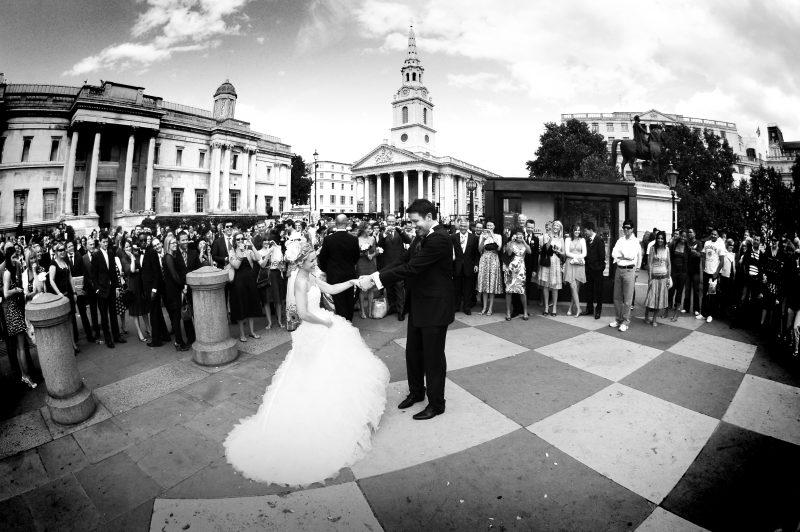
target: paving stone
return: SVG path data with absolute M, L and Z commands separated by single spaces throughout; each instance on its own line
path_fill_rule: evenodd
M 129 448 L 125 452 L 138 466 L 145 473 L 159 484 L 162 488 L 166 489 L 171 487 L 200 470 L 217 458 L 223 455 L 224 451 L 221 444 L 207 439 L 196 432 L 183 426 L 178 426 L 166 430 L 152 437 Z
M 80 423 L 72 425 L 62 425 L 53 421 L 51 417 L 48 407 L 43 407 L 40 411 L 49 431 L 53 438 L 60 438 L 66 435 L 71 434 L 89 426 L 93 425 L 110 418 L 111 414 L 102 404 L 98 402 L 94 413 L 86 420 Z
M 134 438 L 122 430 L 115 424 L 113 419 L 108 419 L 74 433 L 72 435 L 85 454 L 90 463 L 98 463 L 134 444 L 135 442 Z
M 0 522 L 4 530 L 11 531 L 30 531 L 35 530 L 35 525 L 32 513 L 22 494 L 5 500 L 0 500 Z
M 73 437 L 71 435 L 54 440 L 39 447 L 38 452 L 42 462 L 49 477 L 53 479 L 59 478 L 67 474 L 81 469 L 89 465 L 89 461 L 82 450 Z
M 256 339 L 248 337 L 248 341 L 244 343 L 240 342 L 236 345 L 241 353 L 252 354 L 260 354 L 271 350 L 291 340 L 290 335 L 285 329 L 277 329 L 277 323 L 274 323 L 275 328 L 268 331 L 257 329 L 257 334 L 262 338 Z
M 271 381 L 272 377 L 282 361 L 282 359 L 278 359 L 271 357 L 258 357 L 252 356 L 231 367 L 221 367 L 221 372 L 225 374 L 233 377 L 246 379 L 258 383 L 266 383 Z
M 691 331 L 683 328 L 671 326 L 673 322 L 666 320 L 659 320 L 659 326 L 656 328 L 649 324 L 642 320 L 636 319 L 632 320 L 630 328 L 626 332 L 622 333 L 618 330 L 607 326 L 609 321 L 605 322 L 605 327 L 597 329 L 597 332 L 611 336 L 617 337 L 662 351 L 667 349 L 689 335 Z
M 746 374 L 723 419 L 726 422 L 740 426 L 756 432 L 780 439 L 800 446 L 800 388 L 795 387 Z
M 83 469 L 75 474 L 82 487 L 102 516 L 102 521 L 106 522 L 116 518 L 126 513 L 158 495 L 161 490 L 157 483 L 142 472 L 130 458 L 124 453 L 119 453 L 111 457 Z
M 216 405 L 233 398 L 237 395 L 245 392 L 253 386 L 253 381 L 239 377 L 220 372 L 209 376 L 186 387 L 181 390 L 183 394 L 194 397 L 208 404 Z
M 708 532 L 707 530 L 661 508 L 657 507 L 653 512 L 636 530 L 636 532 L 661 532 L 665 531 L 674 532 Z
M 39 456 L 36 450 L 29 450 L 0 460 L 0 500 L 8 499 L 44 484 L 50 480 Z
M 183 395 L 179 392 L 174 392 L 157 399 L 112 418 L 113 423 L 134 440 L 139 441 L 191 419 L 196 415 L 208 409 L 210 405 L 202 402 L 195 397 Z
M 395 341 L 373 352 L 375 356 L 384 362 L 389 370 L 390 376 L 390 382 L 406 381 L 408 377 L 405 356 L 405 348 L 400 346 Z
M 0 459 L 31 449 L 53 439 L 41 414 L 37 409 L 0 422 Z
M 100 514 L 79 483 L 72 474 L 69 474 L 23 495 L 30 508 L 37 526 L 38 530 L 51 530 L 80 531 L 93 530 L 102 522 Z
M 202 411 L 190 420 L 184 423 L 185 426 L 201 434 L 209 439 L 220 443 L 224 441 L 229 433 L 240 420 L 251 415 L 252 411 L 232 401 L 226 401 Z
M 97 529 L 101 532 L 148 532 L 150 528 L 154 499 L 150 499 L 137 507 L 102 525 Z
M 126 411 L 168 394 L 206 377 L 207 373 L 199 369 L 189 366 L 176 362 L 150 370 L 95 390 L 95 396 L 115 415 Z
M 757 344 L 754 357 L 746 373 L 767 379 L 796 387 L 800 387 L 800 371 L 797 370 L 797 360 L 793 357 L 787 357 L 780 353 Z
M 536 349 L 546 345 L 577 336 L 586 330 L 574 325 L 561 323 L 557 321 L 537 317 L 537 319 L 526 322 L 516 318 L 511 321 L 505 321 L 478 327 L 482 331 L 492 334 L 529 349 Z
M 714 364 L 744 373 L 749 367 L 756 350 L 755 345 L 708 334 L 698 331 L 694 331 L 688 336 L 668 349 L 671 352 L 687 357 Z

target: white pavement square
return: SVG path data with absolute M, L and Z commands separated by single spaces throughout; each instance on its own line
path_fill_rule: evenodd
M 766 435 L 771 436 L 800 446 L 800 388 L 795 387 L 751 375 L 746 374 L 724 417 L 723 421 Z
M 615 382 L 596 394 L 528 427 L 530 431 L 612 480 L 655 503 L 660 503 L 677 483 L 695 459 L 718 424 L 718 420 L 659 399 Z
M 538 318 L 547 319 L 574 326 L 591 331 L 600 329 L 608 326 L 609 321 L 609 317 L 601 317 L 600 319 L 596 319 L 592 316 L 583 316 L 577 317 L 564 314 L 559 314 L 555 317 L 551 316 L 546 318 L 539 316 L 535 316 Z
M 657 506 L 652 514 L 643 522 L 637 527 L 636 532 L 708 532 L 707 529 L 703 528 Z
M 151 532 L 229 530 L 233 531 L 298 530 L 317 532 L 370 530 L 375 531 L 383 530 L 369 506 L 361 491 L 354 482 L 295 492 L 284 495 L 274 495 L 240 498 L 214 499 L 155 499 L 150 525 Z
M 756 346 L 733 340 L 700 332 L 694 331 L 667 350 L 670 352 L 737 371 L 744 373 L 748 369 L 756 350 Z
M 591 331 L 562 341 L 539 348 L 536 351 L 544 355 L 597 375 L 611 380 L 618 381 L 657 357 L 662 351 L 630 341 Z
M 406 468 L 462 451 L 517 430 L 521 427 L 448 379 L 445 388 L 447 403 L 445 414 L 423 421 L 413 420 L 412 415 L 425 408 L 426 402 L 417 403 L 403 412 L 396 405 L 405 398 L 408 392 L 407 381 L 392 382 L 387 387 L 387 405 L 378 430 L 373 439 L 373 447 L 366 457 L 350 468 L 356 478 L 364 478 Z
M 448 331 L 445 348 L 448 372 L 485 363 L 519 354 L 528 350 L 527 348 L 513 343 L 499 337 L 476 328 L 470 327 Z M 404 349 L 406 346 L 406 337 L 394 341 Z

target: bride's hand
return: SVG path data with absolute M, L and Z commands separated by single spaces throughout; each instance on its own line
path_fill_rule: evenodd
M 333 325 L 333 320 L 328 320 L 328 321 L 323 324 L 328 328 L 331 328 Z

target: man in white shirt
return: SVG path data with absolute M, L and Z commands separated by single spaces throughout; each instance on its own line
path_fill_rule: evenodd
M 709 293 L 709 286 L 711 282 L 717 283 L 719 279 L 719 273 L 722 268 L 727 251 L 723 240 L 720 238 L 716 229 L 711 229 L 710 238 L 704 244 L 701 258 L 703 277 L 702 281 L 703 291 L 702 314 L 697 316 L 697 319 L 702 319 L 704 314 L 707 322 L 712 322 L 717 309 L 717 300 L 716 293 L 712 294 Z
M 642 252 L 641 244 L 634 234 L 633 220 L 627 219 L 623 223 L 623 237 L 618 239 L 611 253 L 612 259 L 616 266 L 613 295 L 616 319 L 609 324 L 610 327 L 619 328 L 620 332 L 626 332 L 630 323 L 630 315 L 637 271 L 640 267 Z

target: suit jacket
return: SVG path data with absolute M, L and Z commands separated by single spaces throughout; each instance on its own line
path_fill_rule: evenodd
M 84 293 L 93 297 L 95 293 L 95 286 L 93 282 L 92 271 L 93 271 L 91 262 L 92 260 L 92 255 L 86 253 L 78 258 L 76 255 L 76 261 L 80 259 L 82 266 L 82 275 L 84 275 Z
M 402 230 L 397 229 L 386 236 L 382 233 L 379 236 L 377 245 L 383 249 L 383 253 L 377 257 L 377 263 L 379 270 L 388 266 L 396 264 L 401 260 L 406 250 L 404 244 L 410 244 L 413 238 Z
M 164 284 L 164 289 L 163 298 L 165 307 L 169 310 L 180 308 L 181 303 L 183 286 L 185 285 L 186 272 L 177 264 L 183 261 L 178 251 L 178 257 L 166 253 L 163 258 Z
M 163 268 L 160 263 L 158 255 L 154 249 L 150 248 L 146 251 L 143 261 L 141 276 L 143 293 L 145 300 L 149 301 L 153 289 L 157 290 L 159 294 L 163 294 L 165 286 L 165 282 Z
M 416 238 L 399 264 L 380 271 L 379 275 L 381 283 L 385 286 L 404 280 L 406 285 L 410 324 L 417 327 L 447 326 L 454 321 L 454 302 L 452 278 L 453 266 L 453 241 L 445 228 L 437 226 L 432 233 L 421 239 L 419 250 L 416 250 Z
M 116 268 L 115 257 L 109 249 L 107 252 L 109 264 L 107 265 L 102 253 L 99 249 L 93 255 L 91 259 L 91 278 L 94 290 L 99 290 L 99 297 L 106 298 L 117 288 L 117 282 L 114 270 Z
M 594 241 L 590 244 L 589 238 L 586 238 L 587 255 L 585 259 L 586 268 L 593 271 L 603 271 L 606 266 L 606 255 L 605 242 L 599 234 L 595 234 Z
M 227 243 L 224 236 L 220 236 L 213 241 L 211 248 L 211 253 L 212 259 L 217 267 L 221 269 L 225 267 L 225 259 L 228 259 L 229 253 Z
M 461 247 L 461 233 L 457 232 L 451 236 L 454 252 L 454 267 L 453 271 L 456 276 L 465 276 L 470 277 L 475 275 L 475 266 L 477 266 L 480 257 L 478 249 L 478 238 L 472 233 L 468 232 L 466 246 L 463 251 Z
M 318 258 L 320 269 L 326 273 L 327 281 L 332 284 L 356 278 L 355 267 L 360 255 L 358 238 L 345 231 L 336 231 L 324 238 Z
M 526 232 L 524 236 L 525 241 L 531 249 L 531 253 L 525 255 L 524 259 L 525 263 L 527 281 L 530 281 L 532 273 L 537 272 L 538 268 L 538 263 L 540 248 L 539 238 L 534 234 L 529 234 Z
M 69 266 L 71 275 L 73 278 L 76 277 L 83 276 L 85 269 L 81 254 L 73 253 L 74 262 L 70 260 L 69 255 L 66 255 L 65 260 Z

